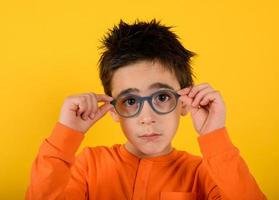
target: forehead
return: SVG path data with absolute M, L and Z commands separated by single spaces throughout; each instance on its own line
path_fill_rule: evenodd
M 114 74 L 111 81 L 112 89 L 112 97 L 120 96 L 119 95 L 124 92 L 135 93 L 143 95 L 148 95 L 160 88 L 166 88 L 175 90 L 179 90 L 180 86 L 178 81 L 175 75 L 168 70 L 163 68 L 163 66 L 158 62 L 145 61 L 142 61 L 117 69 Z

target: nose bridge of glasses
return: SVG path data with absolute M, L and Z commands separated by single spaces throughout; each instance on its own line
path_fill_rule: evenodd
M 144 102 L 147 101 L 150 107 L 150 109 L 154 110 L 153 109 L 152 102 L 152 96 L 143 96 L 145 97 L 140 97 L 141 105 L 141 110 L 142 110 L 144 106 Z

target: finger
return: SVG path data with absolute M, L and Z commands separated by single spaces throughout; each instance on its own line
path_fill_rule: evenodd
M 194 97 L 197 93 L 199 91 L 207 87 L 212 87 L 207 83 L 202 83 L 202 84 L 194 86 L 191 90 L 188 96 L 190 97 Z
M 97 112 L 95 114 L 94 121 L 98 120 L 99 119 L 105 115 L 113 106 L 109 103 L 105 103 L 99 107 Z
M 200 105 L 204 105 L 202 106 L 209 104 L 210 101 L 214 101 L 217 97 L 216 94 L 219 92 L 215 91 L 213 91 L 209 93 L 205 96 L 203 98 L 200 103 Z
M 211 89 L 213 88 L 207 87 L 203 89 L 198 92 L 195 97 L 193 103 L 192 101 L 192 106 L 196 106 L 199 105 L 200 102 L 205 95 L 215 90 Z
M 84 96 L 79 96 L 78 99 L 78 106 L 79 108 L 77 114 L 78 116 L 82 116 L 80 115 L 85 112 L 87 108 L 87 104 L 86 97 Z
M 100 102 L 102 101 L 109 102 L 113 100 L 113 97 L 103 94 L 95 94 L 97 101 Z
M 181 95 L 178 99 L 182 101 L 182 105 L 186 105 L 190 106 L 192 103 L 193 99 L 189 97 L 186 95 Z
M 91 98 L 92 106 L 93 106 L 90 114 L 89 115 L 90 118 L 93 119 L 95 115 L 95 113 L 96 113 L 98 109 L 98 105 L 96 95 L 93 93 L 89 93 Z
M 177 91 L 178 94 L 183 95 L 188 94 L 193 86 L 188 86 L 190 87 L 187 87 Z
M 82 119 L 87 120 L 90 113 L 91 113 L 92 105 L 91 100 L 88 94 L 84 96 L 86 100 L 87 107 L 84 112 L 83 112 L 81 116 L 82 116 Z
M 88 108 L 85 115 L 86 117 L 90 118 L 90 116 L 92 112 L 93 111 L 94 103 L 93 99 L 92 94 L 89 93 L 86 95 L 87 97 L 88 102 L 87 100 L 88 106 Z
M 68 108 L 72 111 L 77 112 L 79 107 L 78 104 L 74 103 L 76 102 L 71 102 L 70 108 Z
M 71 111 L 75 112 L 76 116 L 78 116 L 78 112 L 80 108 L 79 109 L 80 102 L 80 98 L 76 96 L 68 96 L 65 101 L 65 103 L 69 103 L 70 104 L 69 109 Z

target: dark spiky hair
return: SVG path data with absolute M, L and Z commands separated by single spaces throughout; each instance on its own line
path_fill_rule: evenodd
M 162 66 L 175 74 L 179 83 L 182 88 L 193 85 L 193 80 L 192 76 L 194 76 L 190 63 L 191 57 L 195 55 L 195 53 L 185 49 L 179 41 L 179 37 L 169 29 L 174 28 L 172 27 L 162 25 L 160 21 L 154 19 L 149 22 L 137 21 L 132 24 L 128 24 L 121 20 L 118 26 L 114 26 L 113 28 L 108 30 L 107 34 L 101 40 L 102 45 L 100 47 L 103 51 L 99 60 L 99 75 L 103 85 L 105 94 L 111 96 L 111 82 L 114 72 L 119 68 L 136 62 L 145 60 L 152 61 L 159 61 Z

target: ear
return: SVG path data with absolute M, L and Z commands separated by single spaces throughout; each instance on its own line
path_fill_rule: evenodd
M 186 116 L 189 111 L 189 106 L 188 106 L 183 102 L 181 102 L 181 114 L 182 116 Z
M 114 121 L 118 123 L 120 119 L 119 118 L 118 114 L 116 113 L 115 109 L 111 109 L 110 111 L 109 109 L 109 112 L 112 117 Z

